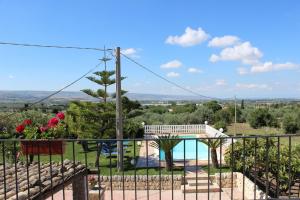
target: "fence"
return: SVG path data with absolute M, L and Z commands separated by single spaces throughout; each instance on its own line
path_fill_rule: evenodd
M 300 157 L 299 148 L 295 148 L 300 135 L 274 135 L 270 136 L 247 136 L 227 137 L 227 140 L 236 141 L 225 147 L 222 139 L 218 137 L 206 138 L 185 138 L 168 140 L 167 144 L 174 143 L 175 147 L 171 151 L 171 158 L 166 151 L 166 140 L 152 139 L 122 139 L 124 147 L 124 171 L 117 172 L 116 162 L 119 155 L 116 151 L 117 140 L 74 140 L 70 139 L 60 140 L 59 147 L 56 140 L 36 141 L 0 139 L 0 199 L 104 199 L 108 200 L 119 199 L 157 199 L 161 200 L 190 199 L 264 199 L 268 197 L 276 199 L 299 197 L 300 181 L 299 173 L 300 163 Z M 153 157 L 152 152 L 156 147 L 161 154 L 157 157 Z M 88 144 L 88 148 L 83 151 L 82 144 Z M 100 160 L 96 161 L 97 152 L 100 152 Z M 204 146 L 204 141 L 209 146 Z
M 144 126 L 144 130 L 145 134 L 164 134 L 168 133 L 173 134 L 179 134 L 198 133 L 204 133 L 206 129 L 206 125 L 202 124 L 197 124 L 193 125 L 146 125 Z

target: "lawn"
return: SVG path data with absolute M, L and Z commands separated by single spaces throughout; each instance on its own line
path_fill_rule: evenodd
M 89 145 L 90 151 L 85 154 L 81 145 L 76 142 L 68 142 L 66 148 L 64 156 L 56 155 L 51 156 L 51 161 L 57 162 L 61 162 L 61 159 L 65 160 L 66 159 L 72 160 L 79 161 L 84 164 L 87 164 L 88 167 L 92 172 L 97 173 L 99 168 L 95 167 L 96 149 L 96 145 L 94 144 Z M 134 165 L 131 164 L 131 160 L 135 157 L 137 161 L 139 153 L 140 147 L 136 142 L 135 149 L 135 154 L 134 151 L 134 142 L 130 141 L 126 150 L 126 152 L 124 156 L 124 175 L 134 175 L 135 173 L 138 175 L 146 175 L 147 173 L 150 175 L 159 175 L 159 173 L 164 175 L 168 174 L 171 175 L 173 171 L 167 172 L 164 168 L 158 169 L 160 168 L 139 168 L 135 169 Z M 117 155 L 107 157 L 101 154 L 99 163 L 100 163 L 99 171 L 100 169 L 100 175 L 122 175 L 123 172 L 117 172 Z M 50 156 L 40 156 L 40 162 L 46 163 L 50 161 Z M 174 168 L 173 174 L 183 174 L 183 168 Z M 21 161 L 26 161 L 26 156 L 21 156 Z M 34 156 L 34 161 L 38 161 L 38 156 Z M 2 162 L 2 156 L 1 154 L 0 162 Z
M 237 123 L 236 126 L 236 133 L 238 134 L 247 136 L 252 135 L 256 135 L 260 136 L 265 135 L 284 135 L 284 130 L 280 128 L 265 127 L 256 129 L 252 128 L 248 123 Z M 300 144 L 300 135 L 296 135 L 292 137 L 291 138 L 291 146 L 293 147 L 296 145 Z M 226 134 L 231 136 L 232 135 L 233 136 L 235 132 L 235 129 L 234 124 L 230 124 L 232 125 L 227 126 L 227 130 Z M 289 144 L 289 140 L 288 137 L 284 137 L 280 138 L 280 143 L 284 145 L 288 145 Z

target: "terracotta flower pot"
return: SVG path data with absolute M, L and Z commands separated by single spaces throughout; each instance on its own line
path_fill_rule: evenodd
M 37 154 L 44 155 L 59 155 L 64 154 L 66 145 L 65 141 L 57 140 L 53 141 L 45 140 L 36 140 L 34 141 L 21 141 L 21 145 L 22 153 L 25 155 L 39 155 Z

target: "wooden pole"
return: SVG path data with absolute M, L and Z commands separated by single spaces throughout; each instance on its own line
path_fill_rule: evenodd
M 117 47 L 116 52 L 116 135 L 118 140 L 117 145 L 118 158 L 117 165 L 118 171 L 123 171 L 123 141 L 118 141 L 123 139 L 123 127 L 122 110 L 121 81 L 121 72 L 120 51 L 120 47 Z

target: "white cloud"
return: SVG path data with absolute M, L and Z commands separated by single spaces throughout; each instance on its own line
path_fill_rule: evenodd
M 201 43 L 207 40 L 210 36 L 201 28 L 195 29 L 195 30 L 189 27 L 188 27 L 185 29 L 185 33 L 180 36 L 169 36 L 165 41 L 167 44 L 178 45 L 185 47 L 193 46 Z
M 226 35 L 222 37 L 216 37 L 211 40 L 208 45 L 210 47 L 224 47 L 231 46 L 236 44 L 241 40 L 238 37 L 229 35 Z
M 240 44 L 233 46 L 235 47 L 229 47 L 222 50 L 219 55 L 217 55 L 213 54 L 210 58 L 211 63 L 212 62 L 223 61 L 240 61 L 244 64 L 255 64 L 259 62 L 259 60 L 263 55 L 261 51 L 257 48 L 252 46 L 250 42 L 245 42 Z
M 272 87 L 268 86 L 270 85 L 264 84 L 252 84 L 254 83 L 250 84 L 246 84 L 238 83 L 236 84 L 236 88 L 241 89 L 261 89 L 268 90 L 272 90 Z
M 222 86 L 227 85 L 227 84 L 226 80 L 220 79 L 221 80 L 216 80 L 215 84 L 218 86 Z
M 178 77 L 181 75 L 179 73 L 173 72 L 169 72 L 168 74 L 167 72 L 167 77 Z
M 178 68 L 182 66 L 182 63 L 178 60 L 173 60 L 171 61 L 161 65 L 161 68 L 168 69 L 174 68 Z
M 134 48 L 126 48 L 128 49 L 123 49 L 122 48 L 121 53 L 127 56 L 138 57 L 137 52 L 138 54 L 138 50 Z
M 242 67 L 238 68 L 237 69 L 237 70 L 240 75 L 244 75 L 249 73 L 247 69 L 248 68 Z
M 12 75 L 9 75 L 8 78 L 10 79 L 14 79 L 16 77 Z
M 188 72 L 191 73 L 202 73 L 203 71 L 202 70 L 197 68 L 191 67 L 192 68 L 188 68 Z
M 290 70 L 295 69 L 299 67 L 300 66 L 294 63 L 289 62 L 283 63 L 274 64 L 271 62 L 266 62 L 264 63 L 259 64 L 251 66 L 251 73 L 261 73 L 273 71 L 286 70 Z

